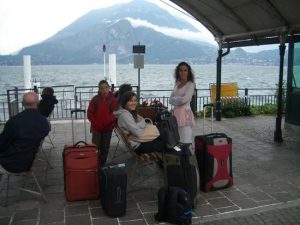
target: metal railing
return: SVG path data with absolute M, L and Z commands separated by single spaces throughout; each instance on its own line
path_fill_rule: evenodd
M 90 99 L 98 92 L 97 86 L 90 86 L 76 87 L 72 85 L 66 85 L 64 86 L 53 86 L 58 102 L 51 116 L 52 119 L 70 119 L 71 115 L 70 113 L 72 109 L 78 108 L 87 110 Z M 5 123 L 10 117 L 18 112 L 23 110 L 21 102 L 22 96 L 26 91 L 34 91 L 41 93 L 42 86 L 38 90 L 31 89 L 17 89 L 7 90 L 7 94 L 0 95 L 0 123 Z M 271 89 L 245 88 L 247 89 L 239 89 L 239 98 L 243 99 L 246 98 L 248 106 L 257 106 L 267 104 L 277 104 L 277 97 L 275 94 L 276 90 L 275 88 Z M 143 101 L 151 102 L 156 100 L 160 102 L 170 110 L 174 107 L 169 102 L 169 97 L 172 90 L 140 90 L 140 95 L 141 97 L 139 102 L 141 105 Z M 206 104 L 211 103 L 210 90 L 208 89 L 196 89 L 194 95 L 194 111 L 202 111 L 203 105 Z M 134 91 L 139 91 L 138 86 L 133 86 Z M 116 91 L 119 87 L 114 87 Z

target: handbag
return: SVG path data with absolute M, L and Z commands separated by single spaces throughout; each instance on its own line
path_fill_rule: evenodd
M 145 126 L 143 135 L 139 136 L 129 135 L 128 138 L 130 140 L 138 142 L 148 142 L 153 140 L 159 137 L 160 133 L 157 127 L 153 124 L 151 120 L 150 120 L 151 122 L 150 123 L 146 123 L 146 126 Z

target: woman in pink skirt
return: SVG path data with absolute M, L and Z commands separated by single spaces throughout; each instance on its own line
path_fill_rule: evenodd
M 176 118 L 178 123 L 178 127 L 180 138 L 180 142 L 185 143 L 193 143 L 193 139 L 192 130 L 195 123 L 194 115 L 191 109 L 190 104 L 194 92 L 195 86 L 194 79 L 194 75 L 190 66 L 190 65 L 185 62 L 180 62 L 177 66 L 175 70 L 175 86 L 172 92 L 169 100 L 170 104 L 174 105 L 174 109 L 173 113 Z

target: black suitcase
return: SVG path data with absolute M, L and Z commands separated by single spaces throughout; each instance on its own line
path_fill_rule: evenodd
M 161 112 L 161 114 L 158 114 L 157 122 L 157 126 L 160 132 L 160 138 L 162 139 L 166 146 L 166 148 L 171 149 L 179 143 L 180 138 L 178 130 L 178 124 L 175 116 L 169 115 L 171 116 L 167 116 L 168 114 Z
M 116 165 L 106 166 L 101 169 L 100 176 L 101 191 L 100 193 L 101 199 L 101 203 L 104 210 L 107 215 L 113 217 L 120 217 L 125 215 L 126 211 L 126 203 L 127 181 L 127 176 L 125 170 L 125 164 L 118 164 Z
M 182 150 L 178 151 L 172 149 L 167 152 L 163 154 L 164 166 L 164 172 L 166 180 L 166 186 L 175 186 L 180 187 L 187 191 L 190 195 L 193 203 L 193 207 L 195 207 L 197 201 L 199 186 L 200 186 L 199 177 L 198 167 L 195 155 L 191 155 L 191 151 L 192 145 L 190 144 L 185 144 L 181 143 L 176 146 Z
M 200 175 L 200 189 L 206 192 L 225 188 L 229 187 L 233 185 L 232 164 L 232 139 L 223 133 L 210 133 L 209 134 L 199 135 L 195 136 L 195 153 L 197 158 Z M 211 124 L 211 132 L 213 131 L 213 115 L 212 113 Z M 204 131 L 204 122 L 203 121 L 203 133 Z M 204 120 L 205 122 L 205 113 L 204 114 Z M 211 111 L 213 113 L 213 107 Z

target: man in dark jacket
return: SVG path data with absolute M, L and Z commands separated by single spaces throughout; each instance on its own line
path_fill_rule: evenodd
M 54 96 L 54 91 L 52 87 L 45 87 L 42 92 L 42 96 L 41 94 L 42 99 L 40 101 L 38 105 L 38 108 L 40 112 L 43 116 L 48 117 L 50 116 L 54 108 L 54 105 L 58 103 L 58 99 L 57 101 L 55 94 Z
M 0 171 L 4 169 L 7 171 L 16 173 L 30 170 L 36 154 L 39 148 L 41 142 L 48 134 L 50 130 L 50 125 L 46 118 L 40 114 L 37 108 L 38 102 L 38 95 L 33 92 L 29 92 L 24 94 L 22 103 L 25 109 L 25 110 L 9 119 L 5 125 L 4 129 L 0 135 Z

